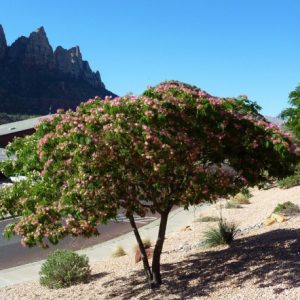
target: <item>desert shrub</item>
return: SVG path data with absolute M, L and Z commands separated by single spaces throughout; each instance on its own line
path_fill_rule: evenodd
M 78 283 L 87 282 L 90 276 L 91 272 L 89 264 L 88 257 L 84 255 L 78 255 L 77 253 L 67 250 L 56 250 L 47 257 L 47 259 L 41 268 L 40 275 L 40 284 L 49 288 L 54 289 L 67 287 Z
M 232 202 L 239 204 L 250 204 L 249 197 L 246 195 L 242 193 L 239 193 L 237 194 L 233 197 Z
M 293 174 L 295 175 L 289 176 L 279 181 L 278 182 L 278 183 L 281 188 L 285 188 L 285 189 L 300 185 L 300 172 L 298 173 Z
M 237 208 L 241 208 L 241 205 L 240 204 L 235 202 L 236 201 L 231 200 L 229 201 L 227 201 L 225 207 L 227 209 Z
M 297 164 L 294 169 L 294 174 L 293 174 L 290 176 L 284 178 L 278 181 L 279 186 L 282 188 L 289 188 L 300 185 L 300 164 Z
M 205 217 L 201 217 L 196 220 L 199 222 L 213 222 L 220 221 L 220 218 L 219 217 L 209 216 L 203 216 Z
M 112 256 L 114 257 L 118 257 L 125 256 L 126 254 L 126 253 L 123 247 L 119 245 L 119 247 L 118 245 L 114 251 L 113 250 Z
M 249 189 L 247 188 L 243 188 L 245 189 L 242 189 L 241 193 L 248 199 L 252 197 L 253 196 Z
M 142 240 L 143 242 L 144 248 L 147 249 L 152 247 L 152 243 L 150 239 L 148 238 L 146 238 Z M 135 252 L 140 249 L 139 248 L 138 244 L 135 244 L 133 248 L 134 249 L 134 253 Z
M 204 244 L 209 247 L 213 247 L 215 246 L 227 244 L 230 245 L 232 242 L 237 233 L 238 232 L 237 227 L 234 223 L 229 223 L 221 219 L 219 223 L 217 228 L 210 228 L 204 233 L 205 237 Z
M 249 198 L 253 197 L 249 189 L 248 188 L 244 188 L 232 198 L 231 201 L 238 204 L 250 204 Z
M 300 209 L 299 206 L 289 201 L 282 203 L 277 205 L 273 211 L 273 213 L 281 213 L 287 215 L 292 215 L 300 213 Z

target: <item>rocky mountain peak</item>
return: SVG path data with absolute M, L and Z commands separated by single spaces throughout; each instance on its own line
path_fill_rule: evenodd
M 106 89 L 101 79 L 100 73 L 92 71 L 88 62 L 83 60 L 79 45 L 68 49 L 58 46 L 54 51 L 50 44 L 44 27 L 39 28 L 27 37 L 23 36 L 20 37 L 8 47 L 2 26 L 0 24 L 0 111 L 4 112 L 13 113 L 43 114 L 48 113 L 51 106 L 52 112 L 59 108 L 69 109 L 70 108 L 75 109 L 78 104 L 93 97 L 98 96 L 102 97 L 115 95 Z
M 39 27 L 36 31 L 32 32 L 28 37 L 20 37 L 9 47 L 7 47 L 6 41 L 2 26 L 0 24 L 0 59 L 3 59 L 8 49 L 8 57 L 13 61 L 18 61 L 18 63 L 29 66 L 45 66 L 51 70 L 56 70 L 76 79 L 83 79 L 89 84 L 95 87 L 105 87 L 101 80 L 100 73 L 92 71 L 87 61 L 83 61 L 79 45 L 69 49 L 65 49 L 59 45 L 54 52 L 50 44 L 43 26 Z
M 36 31 L 31 33 L 28 39 L 28 41 L 24 56 L 24 63 L 27 64 L 46 65 L 51 68 L 53 68 L 55 64 L 54 59 L 53 50 L 48 40 L 44 27 L 39 27 Z
M 5 34 L 2 26 L 0 23 L 0 59 L 4 57 L 6 53 L 7 48 L 7 44 Z
M 79 77 L 81 72 L 83 63 L 82 58 L 82 57 L 79 46 L 73 47 L 69 49 L 65 49 L 60 46 L 58 46 L 55 51 L 54 54 L 55 59 L 57 68 L 63 72 L 68 73 L 77 78 Z
M 46 38 L 46 33 L 44 27 L 42 26 L 38 28 L 37 28 L 36 32 L 45 36 Z

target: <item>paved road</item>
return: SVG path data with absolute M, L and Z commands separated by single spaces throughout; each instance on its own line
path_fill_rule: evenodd
M 70 237 L 63 239 L 57 246 L 51 246 L 47 249 L 42 249 L 38 247 L 29 248 L 21 246 L 19 237 L 15 237 L 10 240 L 3 239 L 2 233 L 5 226 L 11 222 L 10 220 L 0 221 L 0 270 L 21 265 L 24 264 L 34 262 L 45 258 L 48 254 L 56 249 L 63 249 L 78 250 L 106 241 L 124 234 L 131 231 L 129 220 L 123 215 L 119 213 L 117 221 L 112 221 L 105 225 L 100 225 L 99 228 L 100 236 L 88 238 L 76 237 L 78 238 Z M 157 215 L 149 215 L 143 218 L 136 216 L 135 219 L 138 227 L 142 226 L 155 220 L 160 216 L 156 214 Z

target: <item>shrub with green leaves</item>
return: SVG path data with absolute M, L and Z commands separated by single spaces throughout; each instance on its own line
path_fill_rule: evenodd
M 209 247 L 214 247 L 220 245 L 226 245 L 224 244 L 230 245 L 234 239 L 234 238 L 238 232 L 237 227 L 234 223 L 229 223 L 221 219 L 219 223 L 217 228 L 212 228 L 208 229 L 205 233 L 205 245 Z
M 281 188 L 285 188 L 285 189 L 300 185 L 300 164 L 298 164 L 295 168 L 295 172 L 294 174 L 283 179 L 278 181 L 278 183 Z
M 247 188 L 243 188 L 241 191 L 242 194 L 248 199 L 252 197 L 253 196 L 249 189 Z
M 300 185 L 300 174 L 297 174 L 290 176 L 283 179 L 278 182 L 280 187 L 285 189 Z
M 78 255 L 77 253 L 67 250 L 57 250 L 50 254 L 47 259 L 41 268 L 40 275 L 40 284 L 49 288 L 54 289 L 62 288 L 84 282 L 87 282 L 90 276 L 91 272 L 89 264 L 88 257 L 84 255 Z
M 273 211 L 273 213 L 275 213 L 279 214 L 279 213 L 287 215 L 292 215 L 300 213 L 300 209 L 298 205 L 295 204 L 290 201 L 288 201 L 281 204 L 278 204 Z

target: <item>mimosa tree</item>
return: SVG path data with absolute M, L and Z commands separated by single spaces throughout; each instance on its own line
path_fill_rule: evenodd
M 220 197 L 225 197 L 235 194 L 242 188 L 265 183 L 272 177 L 282 177 L 291 172 L 293 164 L 297 161 L 294 144 L 274 125 L 269 123 L 259 114 L 257 105 L 245 99 L 226 99 L 213 97 L 196 87 L 174 81 L 169 81 L 149 89 L 140 97 L 127 96 L 119 98 L 102 100 L 96 99 L 80 105 L 75 112 L 69 111 L 60 111 L 50 120 L 46 120 L 39 125 L 35 133 L 31 136 L 15 140 L 8 148 L 8 153 L 17 157 L 3 164 L 2 169 L 6 175 L 25 174 L 27 179 L 1 191 L 0 210 L 2 214 L 19 215 L 20 219 L 6 229 L 6 234 L 18 234 L 22 236 L 22 242 L 29 246 L 40 244 L 45 247 L 48 242 L 55 244 L 67 235 L 76 235 L 90 236 L 98 233 L 97 224 L 106 222 L 116 217 L 118 210 L 122 208 L 129 219 L 139 245 L 147 278 L 152 287 L 162 284 L 160 268 L 160 258 L 163 246 L 169 212 L 175 206 L 181 206 L 187 209 L 191 205 L 215 201 Z M 148 211 L 160 213 L 161 218 L 151 266 L 146 255 L 144 246 L 135 223 L 134 214 L 144 216 Z

